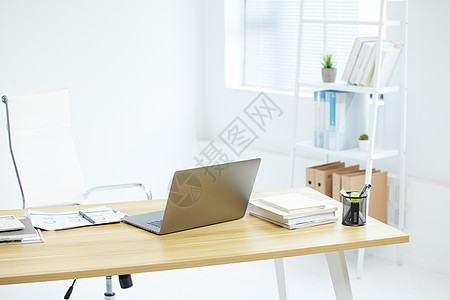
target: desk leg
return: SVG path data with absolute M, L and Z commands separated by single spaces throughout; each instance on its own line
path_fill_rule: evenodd
M 351 287 L 347 268 L 344 251 L 326 253 L 326 256 L 329 269 L 335 292 L 336 298 L 338 300 L 351 300 L 353 299 Z
M 364 262 L 365 250 L 364 248 L 360 248 L 359 250 L 358 248 L 358 252 L 357 269 L 357 278 L 360 279 L 362 278 L 363 268 Z
M 284 262 L 283 258 L 278 258 L 274 260 L 276 272 L 278 289 L 279 299 L 282 300 L 287 300 L 287 292 L 284 267 Z

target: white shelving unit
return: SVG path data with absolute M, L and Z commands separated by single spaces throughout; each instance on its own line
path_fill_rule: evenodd
M 361 161 L 367 161 L 370 157 L 369 152 L 361 152 L 358 148 L 350 149 L 339 151 L 330 150 L 322 148 L 318 148 L 313 146 L 311 140 L 306 142 L 296 142 L 296 149 L 303 153 L 303 152 L 307 153 L 327 155 L 329 156 L 353 159 Z M 372 155 L 372 159 L 375 160 L 387 158 L 392 157 L 399 155 L 399 150 L 397 149 L 390 150 L 378 148 L 373 151 Z
M 302 89 L 308 89 L 323 90 L 328 89 L 367 94 L 372 94 L 372 101 L 370 105 L 369 124 L 369 151 L 365 153 L 355 149 L 340 151 L 333 151 L 322 148 L 313 147 L 312 142 L 296 141 L 292 150 L 292 168 L 291 185 L 294 186 L 295 160 L 297 155 L 304 155 L 308 153 L 323 154 L 328 158 L 329 156 L 346 158 L 366 162 L 365 182 L 370 184 L 372 177 L 373 161 L 390 157 L 399 157 L 399 214 L 398 218 L 400 231 L 404 229 L 405 183 L 405 161 L 406 147 L 405 134 L 406 128 L 407 72 L 407 36 L 408 14 L 408 0 L 381 0 L 378 21 L 370 22 L 326 19 L 326 10 L 323 15 L 323 19 L 308 20 L 303 18 L 304 0 L 300 4 L 299 33 L 298 40 L 295 97 L 296 101 L 295 118 L 296 119 L 294 133 L 297 138 L 298 123 L 298 117 L 300 98 L 299 94 Z M 341 24 L 350 25 L 368 25 L 377 27 L 378 35 L 376 47 L 376 58 L 374 74 L 374 87 L 363 87 L 351 85 L 344 82 L 329 83 L 315 82 L 301 82 L 300 73 L 302 65 L 302 41 L 304 24 L 318 24 L 323 24 L 324 30 L 324 53 L 328 52 L 325 31 L 326 26 L 332 24 L 337 25 Z M 380 101 L 380 95 L 389 93 L 395 94 L 401 103 L 400 130 L 400 144 L 398 149 L 385 150 L 381 149 L 375 149 L 375 141 L 377 125 L 377 118 Z M 402 47 L 400 66 L 400 84 L 396 86 L 380 86 L 380 72 L 383 36 L 383 32 L 387 26 L 401 27 L 401 39 L 398 41 Z M 387 20 L 385 16 L 388 2 L 399 2 L 402 6 L 402 18 L 398 20 Z M 361 278 L 364 258 L 364 249 L 359 249 L 357 275 Z M 324 0 L 324 11 L 327 6 L 327 0 Z M 401 255 L 399 254 L 398 258 L 401 263 Z

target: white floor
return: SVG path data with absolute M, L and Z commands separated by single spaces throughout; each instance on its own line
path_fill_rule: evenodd
M 124 299 L 185 299 L 208 300 L 215 299 L 219 300 L 260 299 L 278 299 L 276 281 L 273 260 L 180 270 L 138 274 L 133 275 L 134 286 L 126 290 L 120 290 L 117 276 L 112 279 L 117 296 L 117 300 Z M 393 261 L 383 259 L 366 254 L 364 274 L 363 279 L 357 279 L 355 274 L 357 251 L 347 251 L 346 255 L 354 298 L 367 300 L 376 299 L 449 299 L 450 291 L 450 276 L 431 272 L 423 269 L 407 266 L 399 266 Z M 335 299 L 332 285 L 324 255 L 311 255 L 302 257 L 286 258 L 285 263 L 289 299 Z M 46 295 L 44 299 L 62 299 L 72 281 L 59 281 L 57 282 L 13 285 L 0 287 L 0 299 L 27 299 Z M 78 279 L 71 299 L 103 299 L 104 285 L 104 278 Z

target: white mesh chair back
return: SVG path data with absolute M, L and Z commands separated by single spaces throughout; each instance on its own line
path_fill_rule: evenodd
M 7 113 L 9 128 L 11 151 L 15 165 L 24 202 L 24 207 L 32 207 L 79 203 L 82 199 L 84 188 L 84 181 L 72 138 L 70 122 L 69 99 L 68 90 L 60 90 L 52 92 L 19 96 L 7 96 Z

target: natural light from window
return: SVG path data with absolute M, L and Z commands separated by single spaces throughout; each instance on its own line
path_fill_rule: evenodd
M 224 5 L 234 5 L 234 13 L 237 8 L 243 11 L 238 16 L 230 17 L 231 13 L 225 15 L 226 39 L 227 46 L 226 53 L 227 72 L 233 69 L 234 74 L 227 74 L 227 86 L 236 88 L 236 86 L 292 92 L 295 86 L 295 79 L 297 64 L 299 27 L 300 21 L 300 0 L 232 0 Z M 334 53 L 339 78 L 340 78 L 355 39 L 359 36 L 377 36 L 377 26 L 350 23 L 355 21 L 367 21 L 376 22 L 379 17 L 379 1 L 367 0 L 325 0 L 321 1 L 313 0 L 303 0 L 304 8 L 302 18 L 300 74 L 300 81 L 320 81 L 321 63 L 321 56 L 328 52 Z M 349 20 L 350 24 L 344 22 Z

